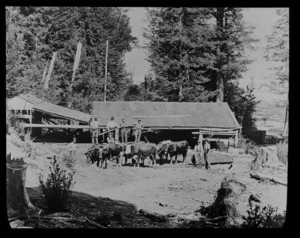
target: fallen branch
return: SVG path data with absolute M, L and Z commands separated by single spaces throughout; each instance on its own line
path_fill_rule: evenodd
M 140 209 L 139 212 L 141 214 L 144 216 L 149 218 L 150 219 L 155 221 L 166 222 L 167 220 L 165 216 L 152 212 L 144 210 L 145 209 Z
M 25 217 L 23 216 L 16 216 L 18 217 L 9 218 L 8 221 L 11 222 L 21 218 L 21 219 Z
M 85 220 L 90 224 L 98 228 L 108 228 L 104 226 L 103 226 L 98 223 L 92 221 L 85 217 Z
M 274 177 L 272 177 L 260 174 L 256 172 L 250 172 L 250 177 L 256 179 L 256 180 L 260 180 L 265 181 L 263 180 L 268 180 L 275 183 L 276 184 L 280 184 L 286 186 L 287 186 L 287 183 L 281 180 Z
M 84 223 L 85 221 L 86 220 L 72 217 L 60 217 L 54 216 L 56 217 L 36 216 L 31 216 L 31 218 L 43 219 L 50 220 L 54 220 L 69 221 L 75 221 Z

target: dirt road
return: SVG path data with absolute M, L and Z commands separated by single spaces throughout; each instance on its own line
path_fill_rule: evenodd
M 253 158 L 252 157 L 240 155 L 235 157 L 233 167 L 229 170 L 229 164 L 223 164 L 213 165 L 210 171 L 206 169 L 194 167 L 187 156 L 186 163 L 179 163 L 175 165 L 167 164 L 148 167 L 150 161 L 145 160 L 145 167 L 134 167 L 128 166 L 120 167 L 116 167 L 114 161 L 109 162 L 107 169 L 100 169 L 95 164 L 91 165 L 86 163 L 86 158 L 84 154 L 90 146 L 89 144 L 78 144 L 78 146 L 75 168 L 76 172 L 74 178 L 76 184 L 72 190 L 96 196 L 107 197 L 117 200 L 125 201 L 135 205 L 136 207 L 145 209 L 162 214 L 166 214 L 171 213 L 179 215 L 186 215 L 191 213 L 200 208 L 201 205 L 207 206 L 212 203 L 223 178 L 230 173 L 235 173 L 239 180 L 247 186 L 247 191 L 239 198 L 238 209 L 242 214 L 246 214 L 249 195 L 252 193 L 258 194 L 261 198 L 261 206 L 269 204 L 279 208 L 278 213 L 286 210 L 287 187 L 268 183 L 261 183 L 249 177 L 249 164 Z M 29 161 L 26 185 L 28 187 L 38 187 L 38 173 L 47 174 L 49 162 L 44 155 L 40 155 Z M 39 146 L 49 153 L 58 154 L 66 150 L 66 144 L 52 144 L 40 143 Z M 287 170 L 270 170 L 269 173 L 286 180 L 287 176 Z M 178 161 L 181 162 L 181 156 Z

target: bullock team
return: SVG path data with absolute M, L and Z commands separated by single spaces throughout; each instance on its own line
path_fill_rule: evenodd
M 188 147 L 188 141 L 180 141 L 176 142 L 168 141 L 162 141 L 157 145 L 153 143 L 148 143 L 140 141 L 142 142 L 122 143 L 106 143 L 94 145 L 90 148 L 86 154 L 88 163 L 92 163 L 97 162 L 97 166 L 101 168 L 107 168 L 107 160 L 112 160 L 110 159 L 116 158 L 117 165 L 121 167 L 122 163 L 121 157 L 125 157 L 125 165 L 127 164 L 127 160 L 131 157 L 132 161 L 131 165 L 139 167 L 141 160 L 144 165 L 144 159 L 148 157 L 152 160 L 152 165 L 156 164 L 156 160 L 159 160 L 159 164 L 164 164 L 167 160 L 170 164 L 171 162 L 176 164 L 178 155 L 183 155 L 183 163 L 185 160 L 187 155 Z M 204 141 L 203 147 L 201 146 L 203 149 L 205 162 L 209 165 L 208 161 L 207 156 L 209 150 Z M 197 161 L 192 159 L 192 161 L 196 166 Z M 171 159 L 168 161 L 168 155 Z M 195 156 L 192 158 L 196 158 Z

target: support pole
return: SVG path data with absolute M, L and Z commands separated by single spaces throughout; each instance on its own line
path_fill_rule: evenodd
M 238 134 L 239 134 L 238 130 L 236 130 L 235 141 L 235 148 L 237 148 L 238 142 Z
M 106 102 L 106 98 L 107 84 L 107 65 L 108 51 L 108 41 L 106 41 L 106 54 L 105 69 L 105 77 L 104 92 L 104 102 Z
M 203 139 L 203 135 L 201 134 L 201 130 L 199 130 L 199 134 L 198 141 L 202 141 Z

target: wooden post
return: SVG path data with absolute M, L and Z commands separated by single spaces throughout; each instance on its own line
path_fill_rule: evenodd
M 238 142 L 238 130 L 236 130 L 235 141 L 235 148 L 237 148 Z
M 108 41 L 106 41 L 106 53 L 105 68 L 105 77 L 104 92 L 104 102 L 106 102 L 106 97 L 107 83 L 107 65 L 108 51 Z
M 201 134 L 201 130 L 199 128 L 199 134 L 198 141 L 202 141 L 203 139 L 203 135 Z

